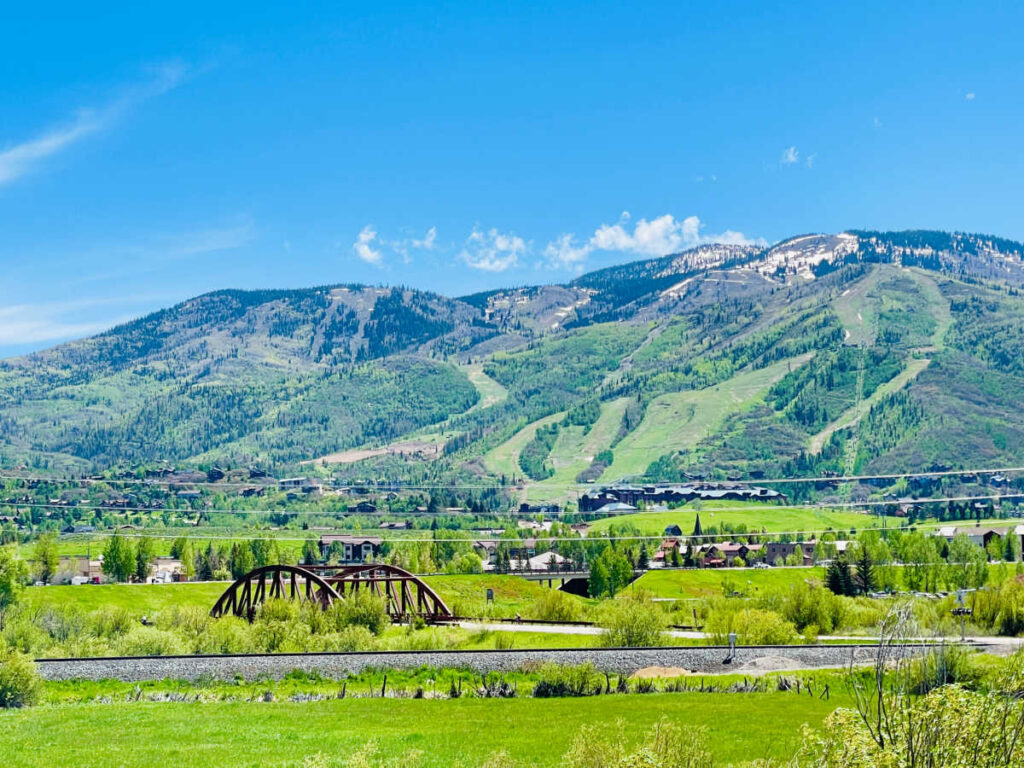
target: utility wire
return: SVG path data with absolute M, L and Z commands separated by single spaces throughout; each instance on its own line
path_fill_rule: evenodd
M 625 480 L 599 484 L 538 482 L 540 487 L 552 489 L 595 489 L 616 485 L 657 484 L 662 485 L 685 486 L 705 483 L 756 486 L 770 484 L 836 483 L 926 477 L 946 477 L 970 475 L 1003 474 L 1024 472 L 1024 467 L 989 468 L 866 475 L 769 478 L 754 480 L 694 480 L 678 482 L 652 481 L 643 482 L 643 476 L 633 480 Z M 126 479 L 60 478 L 0 473 L 0 480 L 62 484 L 93 485 L 97 484 L 159 487 L 198 487 L 214 490 L 230 488 L 272 488 L 275 484 L 255 481 L 249 483 L 231 482 L 178 481 L 143 479 Z M 524 483 L 506 484 L 412 483 L 384 481 L 352 482 L 344 484 L 349 488 L 367 488 L 366 495 L 404 490 L 519 490 Z
M 113 512 L 131 512 L 239 515 L 280 515 L 330 517 L 342 515 L 369 517 L 528 517 L 535 517 L 537 513 L 514 510 L 505 513 L 491 512 L 473 512 L 469 510 L 447 511 L 365 512 L 353 512 L 346 510 L 326 510 L 246 509 L 242 510 L 153 507 L 114 507 L 95 504 L 61 504 L 38 502 L 10 503 L 0 502 L 0 507 L 98 511 Z M 1024 501 L 1024 492 L 1015 493 L 892 500 L 870 500 L 866 501 L 794 504 L 776 504 L 767 503 L 759 507 L 713 507 L 703 510 L 692 507 L 681 507 L 653 512 L 653 514 L 665 514 L 676 511 L 690 511 L 715 513 L 726 512 L 770 512 L 774 510 L 817 510 L 826 512 L 841 509 L 853 509 L 879 507 L 903 504 L 913 504 L 917 505 L 956 502 L 1010 500 Z M 627 517 L 637 514 L 652 514 L 652 512 L 603 512 L 596 510 L 585 512 L 574 512 L 570 515 L 601 517 Z
M 374 538 L 390 544 L 415 543 L 471 543 L 475 541 L 491 541 L 515 545 L 531 538 L 539 543 L 558 542 L 600 543 L 610 541 L 643 541 L 673 539 L 710 539 L 758 537 L 763 538 L 786 536 L 806 536 L 837 532 L 837 528 L 829 527 L 809 530 L 789 531 L 748 531 L 744 533 L 730 532 L 674 536 L 662 534 L 629 534 L 610 536 L 545 536 L 540 533 L 525 538 L 500 538 L 477 536 L 457 538 L 383 537 L 365 532 L 346 532 L 342 531 L 316 532 L 329 536 L 350 536 L 356 539 Z M 171 534 L 116 533 L 126 538 L 175 539 L 184 538 L 206 541 L 249 541 L 270 539 L 274 541 L 297 542 L 308 542 L 312 537 L 299 538 L 271 536 L 242 536 Z M 1017 527 L 1021 522 L 992 520 L 992 523 L 1005 521 L 1006 525 L 956 525 L 970 521 L 923 523 L 887 528 L 876 526 L 860 529 L 878 531 L 906 531 L 922 529 L 926 530 L 950 527 L 959 529 L 972 528 Z M 75 536 L 95 538 L 97 534 L 72 534 L 65 538 L 71 539 Z M 98 533 L 100 537 L 114 535 L 113 531 L 108 534 Z

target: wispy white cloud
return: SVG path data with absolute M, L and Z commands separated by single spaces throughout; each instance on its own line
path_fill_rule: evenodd
M 548 267 L 579 270 L 593 250 L 589 243 L 577 245 L 573 234 L 566 233 L 561 235 L 553 241 L 549 242 L 545 248 L 544 253 Z
M 808 168 L 814 168 L 814 162 L 818 154 L 814 153 L 807 156 L 805 163 Z
M 0 306 L 0 347 L 20 347 L 48 342 L 56 342 L 88 336 L 108 329 L 135 316 L 126 310 L 131 307 L 139 308 L 167 300 L 167 296 L 131 296 L 133 297 L 96 298 L 57 302 L 48 302 Z M 101 311 L 101 317 L 89 317 L 104 308 L 116 308 L 115 312 Z
M 875 116 L 872 122 L 872 126 L 877 129 L 878 128 L 882 127 L 883 124 L 877 116 Z
M 165 254 L 169 256 L 190 256 L 238 249 L 252 242 L 255 238 L 255 229 L 251 223 L 247 223 L 221 228 L 201 229 L 171 238 L 165 247 Z
M 794 146 L 790 146 L 783 151 L 779 162 L 784 165 L 789 164 L 796 164 L 799 160 L 799 150 Z
M 969 92 L 965 94 L 965 99 L 969 101 L 971 101 L 975 100 L 976 96 L 977 95 L 973 92 Z
M 416 239 L 414 238 L 408 241 L 410 247 L 425 250 L 433 250 L 436 244 L 437 236 L 437 231 L 436 227 L 431 227 L 422 239 Z
M 461 259 L 471 268 L 492 272 L 502 272 L 517 265 L 520 257 L 526 253 L 528 246 L 524 239 L 511 233 L 503 233 L 493 228 L 486 231 L 474 228 L 460 254 Z
M 648 221 L 644 217 L 631 226 L 631 218 L 627 211 L 616 224 L 601 224 L 586 241 L 578 243 L 574 234 L 562 234 L 546 246 L 544 253 L 549 267 L 580 271 L 589 256 L 595 252 L 615 252 L 645 256 L 661 256 L 709 243 L 744 244 L 764 244 L 765 240 L 749 238 L 741 232 L 730 230 L 715 234 L 701 232 L 703 225 L 698 216 L 689 216 L 680 220 L 668 213 Z
M 382 254 L 379 248 L 375 248 L 374 244 L 377 239 L 377 231 L 370 225 L 366 225 L 359 233 L 352 247 L 357 257 L 370 264 L 379 265 L 382 259 Z
M 64 151 L 88 137 L 111 127 L 129 110 L 141 102 L 164 93 L 178 85 L 185 76 L 185 69 L 180 63 L 164 64 L 153 70 L 151 78 L 144 83 L 124 89 L 120 96 L 104 106 L 77 110 L 65 124 L 0 150 L 0 186 L 6 185 L 31 172 L 44 160 Z
M 365 262 L 376 265 L 382 265 L 384 261 L 385 251 L 389 251 L 400 256 L 405 263 L 410 263 L 412 251 L 434 251 L 437 245 L 437 227 L 430 227 L 422 237 L 411 236 L 393 240 L 380 236 L 373 225 L 366 225 L 360 232 L 352 248 L 356 255 Z

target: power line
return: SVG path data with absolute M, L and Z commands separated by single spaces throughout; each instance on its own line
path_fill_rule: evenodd
M 490 541 L 515 545 L 531 539 L 538 543 L 561 542 L 598 543 L 612 541 L 643 541 L 673 539 L 720 539 L 752 537 L 765 538 L 788 536 L 814 536 L 827 533 L 833 534 L 837 532 L 837 528 L 823 528 L 792 531 L 748 531 L 743 533 L 729 532 L 674 536 L 662 534 L 632 534 L 609 536 L 551 536 L 535 535 L 522 538 L 499 538 L 480 536 L 468 536 L 460 538 L 388 537 L 355 531 L 315 532 L 323 535 L 350 536 L 356 538 L 375 538 L 390 544 L 413 543 L 472 543 L 476 541 Z M 244 536 L 168 534 L 124 533 L 112 531 L 108 534 L 100 534 L 100 538 L 116 534 L 126 538 L 173 539 L 184 538 L 206 541 L 249 541 L 270 539 L 274 541 L 295 542 L 308 542 L 312 537 L 298 538 L 271 536 Z M 907 531 L 920 529 L 998 527 L 1004 526 L 968 526 L 955 524 L 962 521 L 920 523 L 890 528 L 871 526 L 859 530 L 886 531 Z M 1024 524 L 1007 521 L 1006 528 Z M 67 538 L 74 536 L 96 537 L 92 534 L 73 534 Z
M 1000 474 L 1024 472 L 1024 467 L 998 467 L 954 470 L 908 472 L 904 473 L 778 478 L 765 478 L 754 480 L 696 480 L 677 482 L 659 482 L 663 485 L 683 485 L 704 483 L 741 485 L 745 486 L 771 484 L 830 483 L 857 482 L 868 480 L 893 480 L 907 478 Z M 230 488 L 274 488 L 279 481 L 271 483 L 254 481 L 249 483 L 235 482 L 184 480 L 66 478 L 0 473 L 0 480 L 8 480 L 65 484 L 93 485 L 97 484 L 146 486 L 158 488 L 167 487 L 198 487 L 214 490 Z M 367 488 L 365 495 L 402 490 L 522 490 L 523 484 L 418 483 L 385 480 L 363 482 L 353 481 L 345 484 L 347 488 Z M 538 486 L 555 489 L 591 489 L 619 484 L 632 484 L 624 480 L 601 484 L 591 483 L 551 483 L 539 481 Z M 633 483 L 642 482 L 645 476 L 639 476 Z
M 365 517 L 512 517 L 534 517 L 536 513 L 513 510 L 504 513 L 492 512 L 474 512 L 470 510 L 442 511 L 413 510 L 402 512 L 352 512 L 348 510 L 326 510 L 244 509 L 240 510 L 222 509 L 201 509 L 158 507 L 113 507 L 94 504 L 65 504 L 42 502 L 6 503 L 0 501 L 0 507 L 57 509 L 70 511 L 79 510 L 112 512 L 131 512 L 234 515 L 275 515 L 330 517 L 343 515 Z M 941 497 L 937 498 L 912 498 L 897 500 L 868 500 L 864 501 L 794 504 L 775 504 L 766 503 L 760 507 L 715 507 L 704 510 L 693 507 L 655 511 L 653 514 L 664 514 L 675 511 L 718 512 L 768 512 L 782 510 L 809 510 L 832 511 L 843 509 L 882 507 L 904 504 L 919 505 L 956 502 L 1011 500 L 1024 501 L 1024 491 L 1015 493 Z M 574 515 L 597 517 L 627 517 L 637 514 L 652 514 L 651 512 L 606 512 L 594 511 L 570 513 Z

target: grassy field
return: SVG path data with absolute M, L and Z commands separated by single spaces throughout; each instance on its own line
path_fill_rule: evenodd
M 705 694 L 693 693 L 607 696 L 578 699 L 463 699 L 452 700 L 352 699 L 302 703 L 225 702 L 188 704 L 148 703 L 80 704 L 0 713 L 0 765 L 47 768 L 57 765 L 74 765 L 82 768 L 171 764 L 181 768 L 238 768 L 254 766 L 302 766 L 317 754 L 327 759 L 326 765 L 344 765 L 351 754 L 373 740 L 382 754 L 396 759 L 412 750 L 422 753 L 421 763 L 402 758 L 390 765 L 478 766 L 491 754 L 504 750 L 526 765 L 557 766 L 579 728 L 586 724 L 623 722 L 627 738 L 634 739 L 664 716 L 674 722 L 706 726 L 717 764 L 741 763 L 758 758 L 787 758 L 795 750 L 803 723 L 816 727 L 837 704 L 790 693 L 752 694 Z
M 225 528 L 214 526 L 197 528 L 190 526 L 178 528 L 157 527 L 127 532 L 131 541 L 135 541 L 137 536 L 145 535 L 151 539 L 155 554 L 159 556 L 169 555 L 174 539 L 181 537 L 192 539 L 194 547 L 205 546 L 212 541 L 216 543 L 238 539 L 267 538 L 276 539 L 280 550 L 291 561 L 298 561 L 306 538 L 317 538 L 306 531 L 296 529 L 272 530 L 248 528 Z M 95 558 L 102 554 L 112 531 L 102 531 L 89 534 L 71 534 L 58 536 L 57 551 L 60 556 L 90 556 Z M 20 547 L 21 557 L 31 560 L 34 556 L 34 541 Z M 415 532 L 390 532 L 388 536 L 415 535 Z M 337 529 L 343 533 L 352 533 L 352 529 Z M 374 528 L 373 535 L 379 535 L 379 531 Z
M 739 374 L 717 386 L 702 390 L 680 392 L 663 395 L 653 400 L 647 408 L 643 421 L 614 448 L 614 462 L 602 475 L 601 482 L 613 481 L 635 475 L 642 475 L 650 464 L 660 456 L 678 450 L 688 450 L 714 430 L 727 415 L 757 401 L 769 387 L 784 376 L 790 369 L 805 362 L 809 356 L 781 361 L 763 369 Z
M 823 575 L 823 569 L 819 567 L 793 568 L 755 569 L 654 570 L 646 572 L 630 586 L 630 590 L 642 590 L 661 598 L 697 598 L 723 596 L 723 584 L 730 581 L 740 589 L 755 594 L 759 591 L 788 586 L 810 579 L 820 581 Z
M 210 608 L 229 584 L 225 582 L 194 582 L 177 584 L 139 585 L 122 584 L 32 587 L 25 591 L 27 603 L 37 607 L 67 605 L 73 605 L 89 612 L 107 606 L 123 607 L 139 615 L 150 614 L 178 605 L 186 605 Z M 549 588 L 514 575 L 482 575 L 434 576 L 425 578 L 452 609 L 463 615 L 483 615 L 486 607 L 486 589 L 494 590 L 495 602 L 487 614 L 511 617 L 518 613 L 526 616 L 535 599 Z
M 594 522 L 591 532 L 601 533 L 614 526 L 625 524 L 635 526 L 643 535 L 661 535 L 668 525 L 678 525 L 686 536 L 691 533 L 698 513 L 704 529 L 725 524 L 734 526 L 746 525 L 749 531 L 817 531 L 827 528 L 838 530 L 861 529 L 879 525 L 878 518 L 864 514 L 834 510 L 824 510 L 776 506 L 755 502 L 720 501 L 716 502 L 702 502 L 699 510 L 689 505 L 663 512 L 641 512 L 607 518 Z
M 38 607 L 74 606 L 86 611 L 91 611 L 106 607 L 121 607 L 139 615 L 150 614 L 179 605 L 198 606 L 210 609 L 229 584 L 225 582 L 195 582 L 174 584 L 122 584 L 32 587 L 26 590 L 25 597 L 28 604 Z

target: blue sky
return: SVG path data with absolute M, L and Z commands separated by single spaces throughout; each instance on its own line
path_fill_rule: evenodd
M 580 271 L 718 239 L 771 242 L 798 233 L 856 228 L 938 228 L 987 232 L 1024 240 L 1024 97 L 1024 64 L 1019 41 L 1024 9 L 1011 3 L 687 3 L 181 3 L 147 4 L 6 7 L 0 38 L 0 357 L 49 346 L 206 291 L 228 287 L 293 287 L 342 282 L 405 284 L 457 295 L 491 287 L 567 280 Z

